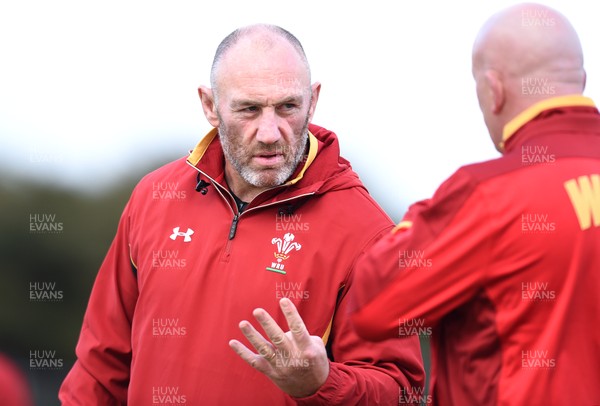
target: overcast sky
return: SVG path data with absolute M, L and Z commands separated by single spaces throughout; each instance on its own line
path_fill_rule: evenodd
M 0 9 L 0 164 L 4 177 L 10 173 L 31 174 L 47 183 L 75 187 L 92 184 L 99 188 L 166 155 L 183 157 L 210 128 L 204 117 L 197 94 L 197 85 L 208 84 L 210 64 L 219 41 L 238 26 L 260 22 L 279 24 L 296 35 L 303 44 L 312 67 L 313 79 L 323 84 L 314 122 L 338 133 L 343 152 L 378 201 L 398 221 L 406 204 L 429 197 L 441 182 L 461 165 L 497 157 L 479 112 L 471 72 L 471 46 L 480 27 L 492 13 L 517 2 L 505 0 L 468 1 L 314 1 L 292 2 L 270 1 L 147 1 L 26 0 L 1 2 Z M 600 36 L 598 17 L 584 0 L 542 2 L 563 12 L 578 30 L 583 44 L 588 81 L 586 95 L 594 98 L 600 91 L 600 52 L 595 44 Z

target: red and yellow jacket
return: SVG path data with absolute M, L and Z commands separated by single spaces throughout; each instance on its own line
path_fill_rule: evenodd
M 505 127 L 505 155 L 498 159 L 461 168 L 438 189 L 432 199 L 413 205 L 396 229 L 377 243 L 357 266 L 355 283 L 365 287 L 355 299 L 362 307 L 353 317 L 358 333 L 365 338 L 378 340 L 415 333 L 432 334 L 432 403 L 442 405 L 600 405 L 600 250 L 600 114 L 590 99 L 578 95 L 550 99 L 530 107 Z
M 66 405 L 153 404 L 232 405 L 339 404 L 398 404 L 399 388 L 422 387 L 424 376 L 418 338 L 411 337 L 375 344 L 363 341 L 355 334 L 349 320 L 348 293 L 361 287 L 352 285 L 351 279 L 358 256 L 393 227 L 391 220 L 372 199 L 346 160 L 340 157 L 336 134 L 311 124 L 308 155 L 289 183 L 258 195 L 240 215 L 224 180 L 224 158 L 216 130 L 211 131 L 185 159 L 175 161 L 146 176 L 136 187 L 124 212 L 115 238 L 94 284 L 76 351 L 78 359 L 62 385 L 59 397 Z M 282 297 L 291 297 L 311 334 L 323 337 L 330 359 L 330 376 L 318 392 L 309 398 L 291 399 L 263 375 L 250 367 L 228 347 L 230 338 L 245 339 L 237 326 L 242 319 L 253 321 L 252 310 L 262 306 L 284 329 L 287 324 L 277 304 Z

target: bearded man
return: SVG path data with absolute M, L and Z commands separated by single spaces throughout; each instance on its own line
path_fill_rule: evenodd
M 365 250 L 394 227 L 392 221 L 374 201 L 344 158 L 340 157 L 336 134 L 310 123 L 319 97 L 320 83 L 311 84 L 309 65 L 301 45 L 293 35 L 277 26 L 257 25 L 234 30 L 218 47 L 211 70 L 211 87 L 200 87 L 199 93 L 204 113 L 213 128 L 188 156 L 165 166 L 146 176 L 136 187 L 121 219 L 117 234 L 95 281 L 76 352 L 78 359 L 62 385 L 59 396 L 64 404 L 106 405 L 117 404 L 185 403 L 195 405 L 283 405 L 294 404 L 351 405 L 398 404 L 399 394 L 422 391 L 424 374 L 418 336 L 400 337 L 373 344 L 358 338 L 349 321 L 349 291 L 362 288 L 351 283 L 355 263 Z M 259 332 L 248 319 L 259 323 L 264 333 Z

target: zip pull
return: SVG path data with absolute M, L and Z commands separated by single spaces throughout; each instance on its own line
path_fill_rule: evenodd
M 235 236 L 237 228 L 239 218 L 239 214 L 235 214 L 230 228 L 229 236 L 229 240 L 232 240 Z

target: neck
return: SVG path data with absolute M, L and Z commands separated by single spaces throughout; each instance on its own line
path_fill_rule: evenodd
M 227 163 L 225 167 L 225 178 L 228 185 L 231 191 L 240 199 L 245 202 L 249 203 L 257 196 L 264 191 L 271 188 L 269 187 L 258 187 L 248 183 L 240 176 L 234 168 Z

